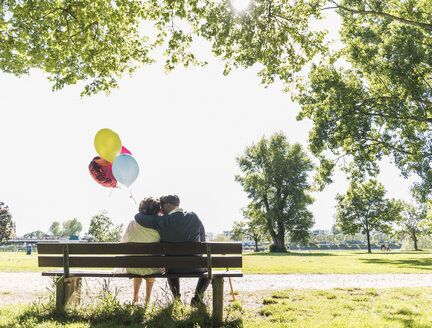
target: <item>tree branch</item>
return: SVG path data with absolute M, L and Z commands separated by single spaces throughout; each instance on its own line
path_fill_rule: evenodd
M 369 15 L 378 16 L 398 21 L 405 24 L 419 27 L 424 28 L 430 30 L 432 30 L 432 24 L 429 24 L 417 22 L 409 20 L 396 16 L 386 13 L 376 11 L 372 10 L 369 11 L 365 10 L 357 10 L 353 9 L 340 5 L 334 1 L 330 1 L 333 3 L 338 7 L 338 9 L 344 10 L 355 14 Z
M 412 120 L 420 122 L 425 122 L 432 123 L 432 118 L 427 116 L 423 117 L 415 116 L 416 115 L 401 116 L 395 115 L 395 116 L 374 112 L 369 112 L 361 111 L 359 108 L 369 102 L 380 100 L 401 100 L 397 97 L 389 96 L 382 96 L 380 97 L 368 98 L 361 101 L 361 102 L 357 107 L 356 111 L 362 114 L 372 116 L 376 116 L 385 118 L 389 118 L 405 120 Z M 424 100 L 416 99 L 412 99 L 412 101 L 414 101 L 430 106 L 432 106 L 432 102 Z
M 365 140 L 374 142 L 375 143 L 370 145 L 381 145 L 385 147 L 389 148 L 408 155 L 415 155 L 415 153 L 407 151 L 403 149 L 398 148 L 398 147 L 391 144 L 387 142 L 380 140 L 372 138 L 362 138 Z

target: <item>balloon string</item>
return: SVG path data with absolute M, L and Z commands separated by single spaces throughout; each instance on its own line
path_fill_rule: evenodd
M 130 191 L 130 197 L 128 198 L 131 198 L 135 203 L 136 206 L 137 204 L 137 203 L 132 193 L 132 191 Z
M 109 197 L 110 199 L 113 192 L 114 188 L 113 190 L 112 188 L 109 194 Z

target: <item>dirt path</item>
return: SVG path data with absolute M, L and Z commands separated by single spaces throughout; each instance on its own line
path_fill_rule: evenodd
M 418 287 L 432 287 L 432 274 L 310 274 L 287 274 L 285 275 L 246 275 L 242 278 L 233 278 L 232 282 L 234 290 L 250 296 L 257 296 L 251 298 L 248 303 L 253 303 L 257 301 L 259 296 L 269 292 L 288 288 L 303 289 L 329 289 L 338 287 L 343 288 L 351 287 L 368 288 Z M 42 277 L 40 273 L 30 272 L 0 272 L 0 307 L 12 304 L 25 303 L 30 303 L 48 295 L 53 288 L 53 280 L 49 277 Z M 116 292 L 122 302 L 132 300 L 132 280 L 120 278 L 108 280 L 108 287 L 112 292 Z M 84 292 L 88 295 L 94 295 L 107 286 L 104 279 L 94 278 L 85 278 L 83 282 Z M 166 299 L 170 294 L 165 279 L 156 279 L 152 300 L 159 302 Z M 189 302 L 195 289 L 196 279 L 181 279 L 182 299 L 185 303 Z M 225 286 L 226 300 L 230 300 L 229 284 L 225 278 Z M 206 295 L 209 299 L 211 287 Z M 141 294 L 144 295 L 144 288 Z

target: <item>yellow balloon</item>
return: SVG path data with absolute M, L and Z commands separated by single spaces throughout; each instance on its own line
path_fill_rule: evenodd
M 94 145 L 97 152 L 102 158 L 112 163 L 116 157 L 120 154 L 122 147 L 121 141 L 119 137 L 116 133 L 109 129 L 100 129 L 96 135 L 94 141 Z

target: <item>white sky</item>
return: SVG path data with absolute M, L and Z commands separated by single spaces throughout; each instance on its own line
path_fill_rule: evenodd
M 233 221 L 241 218 L 241 208 L 247 206 L 248 200 L 240 185 L 233 180 L 238 171 L 235 158 L 254 142 L 277 131 L 285 132 L 290 142 L 299 142 L 305 146 L 311 123 L 295 121 L 300 106 L 291 103 L 289 95 L 281 92 L 280 86 L 275 85 L 266 89 L 261 86 L 254 70 L 236 70 L 226 77 L 222 75 L 223 65 L 215 59 L 205 68 L 179 68 L 165 76 L 162 63 L 139 70 L 130 78 L 122 78 L 119 90 L 115 90 L 108 96 L 102 94 L 80 99 L 81 86 L 66 87 L 63 91 L 52 93 L 50 84 L 41 72 L 34 72 L 29 76 L 20 78 L 0 73 L 0 200 L 8 205 L 16 223 L 18 235 L 37 230 L 47 231 L 51 223 L 76 218 L 82 222 L 86 232 L 92 216 L 105 208 L 114 222 L 127 224 L 137 211 L 137 207 L 126 190 L 114 190 L 110 196 L 111 189 L 102 187 L 93 180 L 88 171 L 88 165 L 96 154 L 93 143 L 95 134 L 102 128 L 109 128 L 119 134 L 123 144 L 132 152 L 140 167 L 140 175 L 131 188 L 137 201 L 148 195 L 157 196 L 172 193 L 179 195 L 182 208 L 196 212 L 203 222 L 207 231 L 220 232 L 231 228 Z M 329 229 L 334 222 L 334 195 L 345 191 L 347 184 L 342 175 L 338 173 L 334 184 L 327 187 L 322 193 L 314 194 L 316 201 L 310 208 L 315 216 L 315 228 Z M 388 196 L 409 200 L 408 185 L 390 165 L 385 165 L 381 179 L 389 191 Z

